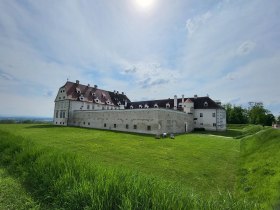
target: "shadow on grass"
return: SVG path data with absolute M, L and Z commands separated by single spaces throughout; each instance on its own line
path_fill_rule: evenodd
M 75 126 L 65 126 L 59 125 L 45 124 L 43 125 L 31 125 L 27 127 L 24 128 L 29 129 L 34 129 L 39 128 L 37 129 L 46 128 L 59 128 L 63 129 L 68 128 L 74 128 L 87 130 L 96 131 L 101 131 L 114 133 L 131 134 L 129 135 L 142 136 L 153 137 L 156 135 L 152 134 L 136 133 L 132 132 L 122 131 L 106 129 L 91 128 Z
M 28 129 L 41 128 L 62 128 L 66 126 L 62 126 L 50 124 L 41 124 L 39 125 L 31 125 L 24 128 Z

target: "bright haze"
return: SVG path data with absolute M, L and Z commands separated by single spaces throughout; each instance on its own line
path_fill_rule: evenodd
M 261 101 L 275 116 L 280 114 L 280 93 L 279 89 L 280 71 L 280 0 L 208 0 L 98 0 L 24 1 L 2 0 L 0 6 L 0 115 L 53 116 L 54 100 L 58 90 L 67 80 L 75 82 L 77 79 L 82 84 L 98 85 L 101 89 L 124 91 L 131 100 L 138 100 L 171 98 L 176 94 L 179 98 L 183 93 L 186 98 L 194 95 L 203 96 L 209 95 L 212 99 L 218 99 L 222 102 L 245 106 L 250 101 L 257 102 Z

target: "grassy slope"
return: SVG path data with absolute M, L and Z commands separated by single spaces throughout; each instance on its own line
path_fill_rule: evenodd
M 8 174 L 3 168 L 0 168 L 0 209 L 18 210 L 31 209 L 40 209 L 39 207 L 27 193 L 25 190 L 17 180 L 9 175 Z
M 280 130 L 271 129 L 267 129 L 260 132 L 255 135 L 246 137 L 241 140 L 241 166 L 239 178 L 239 184 L 240 192 L 245 196 L 254 200 L 259 201 L 264 209 L 268 209 L 272 208 L 279 209 L 280 207 Z
M 219 190 L 232 190 L 236 179 L 237 165 L 239 153 L 239 140 L 192 134 L 177 136 L 175 140 L 157 140 L 150 136 L 146 136 L 88 129 L 78 128 L 45 126 L 43 125 L 1 125 L 0 129 L 18 135 L 22 136 L 34 141 L 40 146 L 54 148 L 81 156 L 85 157 L 88 161 L 100 164 L 109 167 L 117 168 L 121 167 L 126 169 L 138 171 L 145 174 L 156 176 L 165 180 L 180 183 L 186 188 L 190 188 L 197 192 L 211 193 L 215 193 Z
M 102 162 L 96 164 L 94 152 L 88 153 L 87 149 L 78 150 L 74 150 L 70 143 L 59 138 L 60 142 L 56 144 L 52 139 L 48 138 L 44 141 L 36 141 L 29 138 L 23 138 L 0 130 L 0 163 L 8 169 L 10 173 L 18 177 L 24 185 L 40 203 L 43 206 L 49 206 L 50 209 L 162 209 L 255 209 L 255 205 L 242 199 L 238 199 L 233 193 L 225 193 L 210 195 L 209 190 L 205 188 L 208 195 L 207 197 L 200 196 L 197 188 L 195 193 L 188 190 L 186 185 L 182 186 L 175 183 L 166 182 L 167 177 L 158 175 L 154 178 L 143 174 L 138 174 L 124 165 L 121 168 L 119 164 L 113 166 Z M 67 131 L 73 136 L 80 131 L 86 134 L 88 130 L 84 129 L 67 128 L 63 128 L 58 132 Z M 98 133 L 100 134 L 99 138 L 103 138 L 102 144 L 108 141 L 104 136 L 107 132 L 89 130 L 91 135 Z M 40 127 L 41 134 L 38 137 L 46 135 L 55 130 L 49 130 L 45 133 L 43 132 L 45 128 Z M 22 132 L 18 126 L 12 128 L 8 126 L 14 133 Z M 154 141 L 161 145 L 161 142 L 150 137 L 145 137 L 147 141 Z M 205 135 L 196 135 L 198 142 L 200 138 L 205 139 Z M 123 146 L 123 139 L 114 144 L 116 148 L 121 142 Z M 110 136 L 116 137 L 118 135 L 110 132 Z M 177 144 L 175 139 L 172 144 Z M 188 152 L 193 147 L 189 146 Z M 200 161 L 199 158 L 192 161 Z M 77 132 L 71 133 L 72 129 Z M 144 137 L 129 136 L 136 138 Z M 185 144 L 189 141 L 185 139 Z M 164 145 L 168 140 L 164 140 Z M 129 144 L 125 140 L 124 144 Z M 208 144 L 208 154 L 210 149 Z M 192 135 L 186 135 L 188 138 Z M 152 164 L 156 166 L 157 162 Z M 190 186 L 195 183 L 189 183 Z M 162 150 L 159 146 L 157 149 Z M 176 137 L 179 139 L 184 137 Z M 209 141 L 213 141 L 211 137 Z M 161 161 L 166 162 L 166 159 Z

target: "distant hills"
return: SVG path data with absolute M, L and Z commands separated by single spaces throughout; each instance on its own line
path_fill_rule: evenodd
M 42 117 L 26 116 L 0 116 L 0 121 L 7 120 L 19 122 L 25 121 L 42 122 L 50 122 L 54 119 L 50 117 Z

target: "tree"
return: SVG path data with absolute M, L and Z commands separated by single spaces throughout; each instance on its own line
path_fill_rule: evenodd
M 248 123 L 248 121 L 247 110 L 243 108 L 240 106 L 234 106 L 229 103 L 228 103 L 224 105 L 224 107 L 226 111 L 227 123 L 236 124 L 243 124 Z
M 230 123 L 230 114 L 232 109 L 232 105 L 229 103 L 226 104 L 222 106 L 225 108 L 226 112 L 226 119 L 227 123 Z
M 276 121 L 279 125 L 280 123 L 280 115 L 279 115 Z
M 271 126 L 275 119 L 274 115 L 268 110 L 264 108 L 262 103 L 253 103 L 255 104 L 250 104 L 250 106 L 248 110 L 249 122 L 253 124 L 260 124 L 264 125 Z M 252 103 L 254 102 L 249 102 Z
M 237 124 L 244 124 L 248 122 L 247 117 L 247 113 L 246 109 L 244 109 L 240 106 L 233 106 L 233 107 L 230 111 L 229 116 L 230 120 L 229 118 L 230 123 Z
M 265 123 L 265 125 L 270 126 L 274 123 L 276 122 L 274 115 L 270 113 L 269 112 L 266 116 Z

